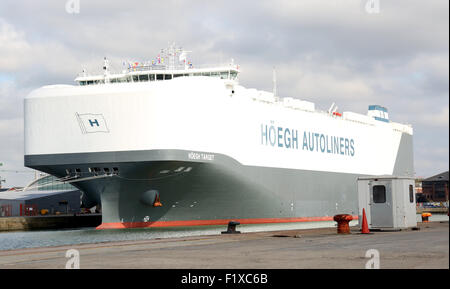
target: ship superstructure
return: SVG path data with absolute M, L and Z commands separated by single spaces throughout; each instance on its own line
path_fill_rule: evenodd
M 157 57 L 150 61 L 139 62 L 133 61 L 123 62 L 124 69 L 119 73 L 111 73 L 109 61 L 105 56 L 103 67 L 103 74 L 91 75 L 84 70 L 78 76 L 75 80 L 80 86 L 113 83 L 131 83 L 170 80 L 180 77 L 199 76 L 215 77 L 222 79 L 236 79 L 239 72 L 239 66 L 234 64 L 234 59 L 229 64 L 213 67 L 194 67 L 192 62 L 188 60 L 187 55 L 189 51 L 186 51 L 181 48 L 175 48 L 173 44 L 167 49 L 163 49 Z

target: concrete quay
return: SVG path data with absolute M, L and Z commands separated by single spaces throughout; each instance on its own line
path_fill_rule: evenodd
M 384 269 L 449 269 L 449 222 L 440 222 L 418 223 L 418 230 L 390 231 L 382 231 L 371 234 L 360 234 L 358 228 L 353 227 L 350 235 L 338 235 L 335 228 L 329 228 L 234 234 L 134 241 L 112 242 L 54 247 L 34 248 L 0 251 L 0 269 L 29 268 L 41 269 L 46 268 L 64 269 L 70 258 L 66 257 L 67 250 L 74 249 L 79 252 L 79 265 L 80 269 L 97 268 L 138 268 L 161 269 L 284 269 L 298 268 L 329 269 L 364 269 L 367 263 L 372 260 L 374 255 L 366 257 L 368 250 L 375 249 L 379 254 L 379 268 Z

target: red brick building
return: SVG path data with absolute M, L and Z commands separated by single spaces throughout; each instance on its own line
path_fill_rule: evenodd
M 442 173 L 423 180 L 422 183 L 422 192 L 424 197 L 430 201 L 439 202 L 445 202 L 449 200 L 449 171 Z

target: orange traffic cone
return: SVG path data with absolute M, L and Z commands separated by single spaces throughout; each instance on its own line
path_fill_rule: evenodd
M 361 234 L 369 234 L 370 232 L 369 228 L 368 227 L 367 219 L 366 217 L 365 210 L 363 207 L 363 216 Z

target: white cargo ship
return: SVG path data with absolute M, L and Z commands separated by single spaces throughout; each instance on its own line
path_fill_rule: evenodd
M 106 58 L 102 74 L 94 75 L 83 73 L 76 78 L 77 85 L 55 85 L 45 86 L 30 93 L 25 100 L 25 166 L 54 175 L 84 191 L 83 201 L 87 207 L 101 203 L 103 218 L 101 228 L 209 225 L 227 224 L 231 219 L 244 224 L 332 220 L 333 215 L 343 213 L 358 215 L 357 184 L 358 176 L 385 175 L 414 176 L 412 126 L 389 121 L 387 109 L 379 105 L 370 105 L 367 114 L 351 112 L 338 112 L 333 105 L 327 112 L 317 109 L 314 103 L 290 97 L 279 97 L 273 93 L 244 87 L 238 80 L 240 69 L 235 63 L 200 69 L 189 62 L 185 51 L 171 47 L 151 62 L 130 64 L 122 73 L 111 73 Z

